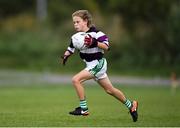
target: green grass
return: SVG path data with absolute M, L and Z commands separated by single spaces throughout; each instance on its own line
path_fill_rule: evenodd
M 54 85 L 43 85 L 23 86 L 18 86 L 14 87 L 6 86 L 0 86 L 0 126 L 26 126 L 52 126 L 86 126 L 90 127 L 97 126 L 108 126 L 106 127 L 115 126 L 180 126 L 180 89 L 177 90 L 176 94 L 172 95 L 170 89 L 167 87 L 145 87 L 115 86 L 122 90 L 130 99 L 137 99 L 139 102 L 139 119 L 137 123 L 132 122 L 131 118 L 125 106 L 112 97 L 106 94 L 98 85 L 94 86 L 90 85 L 85 86 L 87 99 L 90 112 L 90 115 L 86 117 L 80 116 L 70 116 L 68 112 L 78 106 L 78 100 L 74 90 L 72 86 Z

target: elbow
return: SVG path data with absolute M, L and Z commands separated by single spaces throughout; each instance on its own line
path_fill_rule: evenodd
M 105 45 L 105 46 L 104 50 L 109 51 L 110 49 L 109 45 Z
M 110 48 L 109 44 L 105 43 L 104 47 L 105 45 L 104 50 L 109 51 L 110 49 Z
M 109 46 L 105 46 L 104 49 L 105 51 L 109 51 L 110 49 L 110 47 Z

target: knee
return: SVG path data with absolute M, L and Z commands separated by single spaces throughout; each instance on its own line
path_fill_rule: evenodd
M 80 81 L 77 77 L 73 77 L 72 80 L 73 85 L 75 86 L 80 83 Z

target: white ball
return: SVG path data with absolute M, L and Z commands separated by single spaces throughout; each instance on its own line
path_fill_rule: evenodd
M 83 32 L 79 32 L 75 34 L 72 36 L 72 42 L 74 47 L 79 50 L 82 50 L 87 48 L 85 44 L 84 43 L 84 39 L 86 35 L 87 37 L 87 33 Z

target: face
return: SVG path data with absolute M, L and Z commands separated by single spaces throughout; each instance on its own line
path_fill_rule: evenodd
M 89 29 L 87 25 L 87 20 L 83 20 L 81 17 L 75 16 L 73 18 L 73 22 L 75 30 L 79 32 L 85 32 Z

